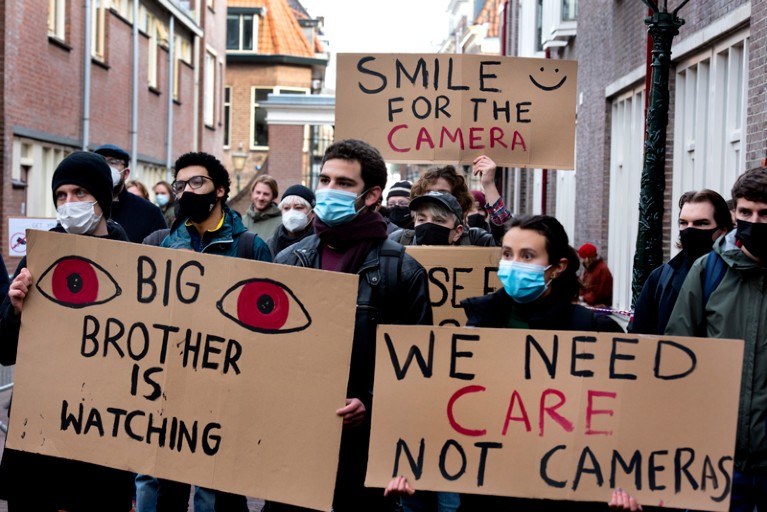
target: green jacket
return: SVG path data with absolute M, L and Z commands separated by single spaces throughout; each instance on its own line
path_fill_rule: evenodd
M 735 243 L 735 230 L 716 240 L 713 250 L 721 256 L 728 268 L 718 286 L 711 294 L 707 304 L 703 304 L 703 277 L 707 257 L 700 257 L 692 266 L 682 287 L 665 333 L 669 335 L 740 339 L 745 340 L 735 459 L 735 466 L 741 470 L 767 467 L 767 269 L 745 255 Z
M 277 230 L 282 223 L 281 215 L 281 211 L 275 204 L 271 204 L 266 210 L 262 212 L 255 209 L 252 203 L 243 217 L 243 223 L 248 230 L 255 233 L 264 240 L 268 240 Z

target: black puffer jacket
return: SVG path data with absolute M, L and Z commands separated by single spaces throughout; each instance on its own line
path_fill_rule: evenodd
M 375 362 L 375 344 L 376 328 L 378 324 L 432 325 L 432 312 L 429 298 L 426 274 L 422 266 L 410 256 L 405 254 L 402 246 L 386 239 L 368 254 L 358 273 L 360 277 L 351 365 L 347 396 L 360 398 L 370 412 Z M 315 234 L 280 252 L 275 259 L 275 263 L 316 269 L 320 269 L 320 240 Z

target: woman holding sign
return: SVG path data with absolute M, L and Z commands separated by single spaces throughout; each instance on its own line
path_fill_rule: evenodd
M 574 304 L 580 286 L 576 273 L 580 263 L 563 227 L 553 216 L 515 217 L 502 241 L 502 255 L 497 274 L 504 287 L 493 294 L 467 299 L 460 303 L 468 317 L 467 326 L 501 328 L 584 331 L 623 332 L 620 326 L 607 316 L 596 314 L 582 306 Z M 461 494 L 459 512 L 478 512 L 508 510 L 520 511 L 541 510 L 548 512 L 569 512 L 603 510 L 606 505 L 581 502 L 539 500 L 485 495 Z M 405 477 L 396 477 L 386 488 L 385 495 L 411 496 L 416 492 Z M 617 493 L 610 504 L 620 510 L 637 510 L 635 501 Z
M 502 255 L 497 274 L 504 288 L 490 295 L 463 300 L 461 306 L 465 309 L 468 319 L 467 325 L 479 327 L 503 327 L 533 329 L 623 332 L 620 326 L 608 316 L 594 313 L 588 309 L 573 303 L 579 289 L 579 281 L 576 273 L 580 264 L 578 256 L 570 246 L 567 235 L 563 227 L 554 217 L 540 215 L 527 217 L 519 217 L 512 220 L 510 229 L 503 238 Z
M 510 230 L 503 237 L 501 260 L 499 264 L 498 275 L 503 287 L 495 293 L 462 301 L 468 319 L 467 326 L 553 330 L 624 332 L 609 316 L 597 314 L 586 308 L 573 303 L 579 289 L 578 276 L 579 258 L 569 243 L 568 237 L 561 223 L 553 217 L 539 215 L 512 219 Z M 532 505 L 548 511 L 565 510 L 594 510 L 594 505 L 586 503 L 532 500 L 517 498 L 478 495 L 461 495 L 462 512 L 488 510 L 524 510 Z

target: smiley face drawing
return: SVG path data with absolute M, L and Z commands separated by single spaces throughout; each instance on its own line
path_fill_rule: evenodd
M 548 86 L 544 85 L 539 82 L 531 75 L 529 75 L 529 78 L 533 84 L 540 89 L 544 91 L 552 91 L 557 89 L 561 87 L 565 82 L 567 80 L 567 76 L 563 76 L 559 82 L 552 86 Z M 555 68 L 553 73 L 557 74 L 560 72 L 560 68 Z M 542 73 L 545 72 L 545 68 L 540 66 L 540 70 Z

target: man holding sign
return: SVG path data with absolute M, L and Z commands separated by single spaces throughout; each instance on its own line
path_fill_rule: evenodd
M 419 264 L 405 253 L 402 246 L 388 240 L 385 221 L 375 208 L 387 180 L 386 165 L 378 150 L 361 140 L 341 140 L 328 147 L 323 158 L 316 198 L 315 234 L 284 250 L 274 259 L 278 263 L 355 274 L 359 275 L 356 320 L 346 406 L 336 412 L 344 421 L 339 467 L 333 505 L 335 512 L 360 511 L 390 511 L 392 505 L 383 498 L 380 489 L 365 489 L 364 484 L 370 427 L 375 351 L 376 328 L 380 324 L 431 325 L 432 317 L 425 272 Z M 284 505 L 270 503 L 272 511 L 294 510 Z
M 9 509 L 35 510 L 43 512 L 61 510 L 108 510 L 118 512 L 132 510 L 133 475 L 127 472 L 92 464 L 14 450 L 6 448 L 0 467 L 0 495 L 8 501 Z M 103 157 L 94 153 L 76 152 L 66 157 L 55 170 L 52 180 L 53 199 L 57 209 L 58 224 L 51 231 L 92 236 L 113 240 L 128 241 L 128 237 L 120 225 L 109 219 L 112 205 L 112 180 L 110 168 Z M 15 365 L 23 305 L 27 294 L 32 287 L 33 277 L 26 268 L 26 256 L 20 263 L 0 315 L 0 364 Z M 70 279 L 57 293 L 69 293 L 83 284 Z M 29 492 L 32 481 L 39 492 Z
M 174 165 L 175 177 L 172 187 L 180 204 L 179 215 L 170 232 L 161 245 L 167 247 L 228 256 L 240 256 L 259 261 L 271 262 L 271 255 L 264 241 L 257 235 L 245 235 L 247 231 L 238 214 L 225 205 L 230 189 L 230 176 L 220 161 L 211 154 L 190 152 L 179 157 Z M 186 510 L 191 485 L 172 481 L 160 479 L 157 505 L 159 510 Z M 247 512 L 246 497 L 215 490 L 215 505 L 221 510 Z

